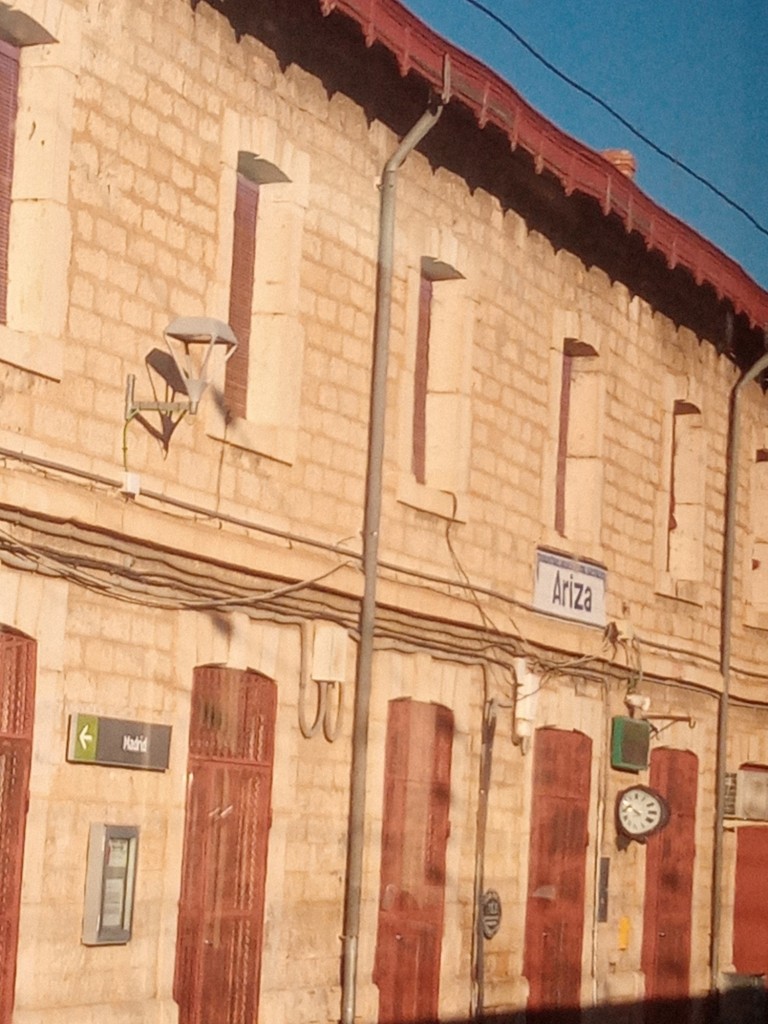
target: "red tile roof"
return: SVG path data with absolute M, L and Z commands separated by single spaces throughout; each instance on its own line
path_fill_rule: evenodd
M 566 195 L 580 193 L 598 200 L 605 215 L 614 214 L 621 218 L 627 231 L 636 231 L 644 238 L 647 249 L 661 252 L 670 268 L 683 267 L 690 272 L 697 284 L 710 284 L 719 298 L 729 300 L 736 313 L 744 313 L 753 328 L 768 326 L 768 294 L 734 261 L 696 231 L 652 201 L 638 186 L 603 156 L 563 132 L 529 105 L 509 84 L 482 63 L 446 41 L 395 0 L 317 0 L 324 15 L 337 11 L 354 20 L 363 31 L 366 45 L 382 44 L 395 56 L 402 75 L 414 73 L 428 83 L 439 93 L 443 92 L 445 60 L 450 64 L 450 99 L 468 107 L 481 127 L 491 123 L 506 133 L 513 148 L 520 147 L 532 156 L 537 173 L 548 171 L 559 180 Z

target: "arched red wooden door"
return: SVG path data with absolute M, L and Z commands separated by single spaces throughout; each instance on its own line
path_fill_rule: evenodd
M 547 1007 L 560 1009 L 559 1022 L 569 1008 L 576 1010 L 580 1006 L 590 786 L 591 739 L 578 732 L 544 728 L 536 731 L 533 758 L 533 793 L 528 887 L 525 934 L 524 973 L 529 983 L 529 1009 L 536 1010 Z
M 258 1013 L 264 903 L 276 708 L 276 687 L 272 681 L 256 673 L 216 667 L 205 667 L 195 670 L 190 731 L 188 788 L 174 996 L 179 1006 L 179 1024 L 256 1024 Z
M 30 771 L 34 714 L 36 659 L 36 645 L 34 641 L 19 634 L 0 631 L 0 1022 L 11 1021 L 14 996 L 24 842 Z
M 649 784 L 663 794 L 669 805 L 670 819 L 667 825 L 647 840 L 646 879 L 641 964 L 645 975 L 646 1019 L 654 1020 L 654 1000 L 687 1000 L 690 990 L 691 921 L 692 890 L 695 853 L 695 826 L 698 762 L 696 755 L 688 751 L 659 748 L 651 756 Z
M 453 733 L 453 713 L 443 706 L 404 699 L 390 701 L 386 742 L 380 900 L 374 980 L 379 988 L 379 1024 L 412 1024 L 437 1020 L 444 909 L 446 843 L 449 831 L 450 779 Z

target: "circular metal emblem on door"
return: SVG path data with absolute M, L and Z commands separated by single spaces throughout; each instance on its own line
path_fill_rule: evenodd
M 493 938 L 498 931 L 500 925 L 501 915 L 501 902 L 499 894 L 493 890 L 488 890 L 481 896 L 481 919 L 483 936 L 486 940 Z

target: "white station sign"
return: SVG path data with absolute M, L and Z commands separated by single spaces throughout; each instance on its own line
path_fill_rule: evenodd
M 606 571 L 603 567 L 590 563 L 577 561 L 551 552 L 537 550 L 537 557 L 533 604 L 537 610 L 556 616 L 596 626 L 605 626 L 605 591 Z

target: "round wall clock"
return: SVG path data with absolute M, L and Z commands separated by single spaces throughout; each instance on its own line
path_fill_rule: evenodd
M 662 795 L 655 790 L 640 784 L 636 784 L 624 790 L 618 794 L 616 806 L 617 827 L 624 836 L 642 841 L 666 825 L 669 819 L 669 807 Z

